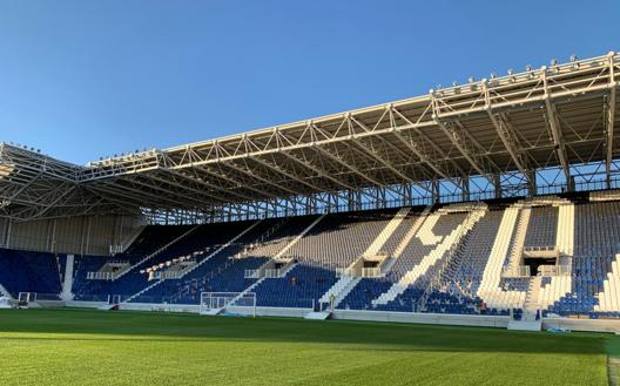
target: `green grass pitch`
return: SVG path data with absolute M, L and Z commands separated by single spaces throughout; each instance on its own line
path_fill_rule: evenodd
M 615 336 L 602 334 L 564 334 L 512 332 L 494 329 L 371 323 L 340 321 L 317 322 L 293 319 L 210 317 L 180 314 L 93 311 L 63 309 L 59 310 L 0 310 L 0 385 L 296 385 L 401 385 L 422 384 L 445 385 L 569 385 L 607 385 L 607 352 L 620 353 L 620 344 Z

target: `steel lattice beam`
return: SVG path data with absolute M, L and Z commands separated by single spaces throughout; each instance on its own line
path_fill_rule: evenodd
M 533 185 L 532 177 L 542 168 L 561 168 L 569 183 L 590 178 L 577 170 L 580 163 L 603 162 L 608 181 L 612 176 L 611 165 L 615 161 L 616 77 L 620 55 L 611 54 L 552 66 L 442 89 L 421 96 L 246 133 L 160 150 L 156 149 L 108 158 L 81 166 L 58 160 L 20 146 L 0 144 L 0 216 L 27 220 L 38 213 L 39 218 L 68 213 L 96 213 L 114 210 L 125 212 L 180 213 L 198 208 L 215 216 L 240 215 L 257 216 L 303 206 L 318 211 L 337 205 L 354 206 L 358 196 L 371 201 L 366 192 L 377 192 L 377 202 L 415 194 L 415 199 L 426 200 L 430 184 L 436 190 L 458 195 L 456 187 L 467 193 L 470 181 L 475 188 L 478 174 L 486 179 L 507 176 L 496 188 L 508 191 L 521 183 L 510 182 L 510 176 L 521 174 Z M 51 202 L 55 204 L 41 214 L 42 206 Z

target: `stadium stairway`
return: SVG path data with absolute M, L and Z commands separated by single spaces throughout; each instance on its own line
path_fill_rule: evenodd
M 155 286 L 131 301 L 135 303 L 155 303 L 164 301 L 170 303 L 199 304 L 201 300 L 199 295 L 203 292 L 220 292 L 239 293 L 258 280 L 259 276 L 245 276 L 248 272 L 264 273 L 265 269 L 261 269 L 279 253 L 289 252 L 285 247 L 291 244 L 291 240 L 299 236 L 317 216 L 296 218 L 289 220 L 266 220 L 239 239 L 216 255 L 206 260 L 204 264 L 190 271 L 182 278 L 169 278 L 158 286 Z
M 507 328 L 508 330 L 529 331 L 541 331 L 542 327 L 542 321 L 540 307 L 537 300 L 542 282 L 542 276 L 535 276 L 530 279 L 530 283 L 520 319 L 512 317 L 509 321 Z
M 166 250 L 172 246 L 176 244 L 191 234 L 198 229 L 201 225 L 197 225 L 192 227 L 188 230 L 172 240 L 163 246 L 132 265 L 119 272 L 113 280 L 117 280 L 119 279 L 128 273 L 144 264 L 146 262 L 156 257 Z
M 66 261 L 64 269 L 64 278 L 62 286 L 61 299 L 65 301 L 68 301 L 73 299 L 72 289 L 73 285 L 74 271 L 74 254 L 70 254 L 66 256 Z
M 228 248 L 232 244 L 249 232 L 261 223 L 260 221 L 256 221 L 249 226 L 240 233 L 236 235 L 226 243 L 222 245 L 213 252 L 199 262 L 199 263 L 192 266 L 182 274 L 184 276 L 188 274 L 202 265 Z M 123 303 L 128 303 L 140 297 L 140 296 L 156 287 L 165 281 L 165 280 L 159 280 L 151 284 L 125 299 Z M 188 234 L 189 231 L 180 237 L 182 238 L 183 236 Z
M 509 251 L 512 236 L 518 217 L 521 204 L 516 203 L 505 210 L 487 263 L 483 275 L 477 294 L 490 308 L 497 308 L 502 309 L 522 307 L 526 294 L 525 292 L 517 291 L 504 291 L 500 286 L 502 270 Z
M 522 253 L 525 243 L 526 236 L 528 227 L 530 221 L 531 213 L 531 208 L 527 207 L 521 209 L 519 215 L 518 219 L 518 223 L 513 243 L 512 242 L 509 264 L 509 266 L 514 269 L 517 269 L 521 262 Z
M 594 306 L 594 310 L 598 312 L 612 312 L 620 310 L 620 254 L 616 254 L 615 259 L 612 263 L 612 270 L 608 274 L 603 284 L 604 288 L 603 291 L 598 294 L 599 304 Z
M 429 216 L 432 206 L 426 206 L 421 213 L 410 213 L 409 217 L 405 219 L 383 247 L 385 252 L 391 255 L 381 267 L 381 277 L 362 278 L 341 302 L 338 306 L 339 309 L 357 309 L 364 310 L 373 309 L 371 302 L 390 288 L 393 283 L 397 281 L 420 261 L 433 247 L 422 247 L 421 240 L 414 238 Z M 457 224 L 453 228 L 449 222 L 434 229 L 443 236 L 447 235 Z
M 523 308 L 525 312 L 535 312 L 540 308 L 539 299 L 540 290 L 542 285 L 542 276 L 535 276 L 530 278 L 530 281 L 526 297 L 524 303 Z
M 298 242 L 319 223 L 325 218 L 326 214 L 323 214 L 314 221 L 307 227 L 289 243 L 272 258 L 277 259 L 281 258 L 285 254 Z
M 263 276 L 280 276 L 294 261 L 280 254 L 276 261 L 274 257 L 281 253 L 288 253 L 288 251 L 281 252 L 295 238 L 309 226 L 318 217 L 314 216 L 305 216 L 281 221 L 273 227 L 258 240 L 232 258 L 228 258 L 225 264 L 221 266 L 218 273 L 212 272 L 207 280 L 195 288 L 195 296 L 200 292 L 222 292 L 237 293 L 244 290 Z
M 385 244 L 407 216 L 411 210 L 410 206 L 400 209 L 388 223 L 366 250 L 361 258 L 364 256 L 373 256 L 377 255 Z M 322 304 L 328 303 L 335 309 L 340 303 L 353 289 L 361 280 L 361 277 L 353 277 L 345 274 L 318 300 Z M 356 263 L 355 261 L 352 265 Z
M 257 221 L 230 240 L 198 263 L 190 266 L 182 271 L 181 275 L 180 275 L 179 279 L 183 279 L 186 276 L 200 267 L 222 251 L 227 248 L 233 243 L 235 242 L 258 226 L 262 221 Z
M 122 301 L 121 303 L 129 303 L 133 301 L 141 296 L 164 282 L 166 280 L 157 280 L 147 286 L 136 293 L 130 296 L 123 300 Z
M 327 216 L 327 214 L 323 214 L 314 221 L 277 253 L 272 259 L 277 260 L 283 256 L 309 232 Z M 231 300 L 229 304 L 233 305 L 246 294 L 251 292 L 268 278 L 264 277 L 260 278 L 245 289 L 237 296 Z M 282 273 L 282 277 L 286 277 L 295 267 L 296 269 L 297 264 L 292 264 Z
M 118 253 L 126 253 L 127 251 L 141 235 L 144 230 L 145 230 L 146 226 L 147 225 L 138 225 L 131 233 L 126 236 L 124 240 L 120 243 L 120 249 L 114 252 Z
M 572 265 L 569 259 L 573 256 L 574 242 L 575 218 L 575 205 L 571 202 L 567 200 L 559 205 L 559 213 L 556 234 L 556 247 L 559 253 L 559 257 L 560 261 L 569 261 L 564 267 L 572 271 Z M 572 272 L 568 271 L 551 277 L 549 283 L 541 288 L 538 301 L 540 306 L 544 309 L 552 305 L 572 291 Z
M 399 281 L 395 283 L 385 292 L 371 302 L 373 306 L 378 306 L 385 305 L 394 300 L 403 293 L 420 278 L 443 257 L 446 252 L 459 243 L 462 238 L 466 235 L 485 214 L 487 209 L 486 206 L 482 208 L 475 208 L 464 218 L 463 222 L 442 239 L 432 233 L 432 228 L 436 221 L 425 221 L 419 233 L 418 237 L 423 243 L 428 242 L 434 242 L 440 240 L 436 247 L 423 258 L 421 262 L 403 276 Z M 430 222 L 430 226 L 426 225 Z
M 319 300 L 319 304 L 329 304 L 332 308 L 336 308 L 342 301 L 353 289 L 361 280 L 361 277 L 355 277 L 346 275 L 348 276 L 343 276 L 324 294 L 322 296 Z
M 236 302 L 247 294 L 253 292 L 256 287 L 263 283 L 263 282 L 268 278 L 264 277 L 257 280 L 231 300 L 229 304 L 234 306 Z M 299 265 L 297 264 L 291 264 L 282 274 L 283 277 L 285 277 L 293 270 Z

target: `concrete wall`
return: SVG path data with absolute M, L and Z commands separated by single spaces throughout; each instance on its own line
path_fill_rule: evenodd
M 558 328 L 567 329 L 573 331 L 588 331 L 595 332 L 616 333 L 620 333 L 620 320 L 608 319 L 586 319 L 564 318 L 547 318 L 543 320 L 543 329 L 554 328 Z
M 334 319 L 358 320 L 363 321 L 386 322 L 429 324 L 492 327 L 503 328 L 507 328 L 509 320 L 509 316 L 471 315 L 443 314 L 423 313 L 388 312 L 375 311 L 336 310 L 333 315 Z
M 507 328 L 509 317 L 503 316 L 461 315 L 439 314 L 369 311 L 336 310 L 333 315 L 333 319 L 385 322 L 453 325 L 466 326 L 475 326 Z M 127 303 L 121 305 L 121 309 L 130 310 L 153 311 L 188 312 L 199 313 L 199 305 L 156 304 L 138 303 Z M 302 318 L 313 310 L 308 308 L 264 307 L 256 307 L 256 316 L 289 317 Z M 254 311 L 252 307 L 231 306 L 226 308 L 226 312 L 234 314 L 247 315 L 252 315 Z
M 123 310 L 146 311 L 181 312 L 200 313 L 200 305 L 161 304 L 143 303 L 124 303 L 119 306 Z M 256 316 L 263 316 L 286 317 L 293 317 L 302 318 L 312 309 L 298 308 L 270 307 L 256 307 Z M 226 312 L 234 314 L 245 315 L 253 315 L 253 307 L 233 306 L 226 308 Z M 70 306 L 84 307 L 86 302 L 71 302 Z
M 25 222 L 16 222 L 5 219 L 0 219 L 0 247 L 21 250 L 39 251 L 57 253 L 70 253 L 78 255 L 109 255 L 110 246 L 124 243 L 143 228 L 142 220 L 136 218 L 121 216 L 82 216 L 63 219 L 53 219 Z
M 502 328 L 507 328 L 510 317 L 504 316 L 416 313 L 345 310 L 336 310 L 333 315 L 333 319 L 381 322 L 428 324 Z M 620 320 L 586 319 L 556 318 L 550 318 L 543 321 L 543 329 L 554 328 L 562 328 L 574 331 L 585 331 L 609 333 L 620 333 Z M 198 305 L 157 304 L 137 303 L 121 304 L 121 309 L 125 310 L 198 313 L 200 309 Z M 313 310 L 304 308 L 262 307 L 256 307 L 256 316 L 289 317 L 302 318 Z M 253 307 L 243 307 L 231 306 L 225 310 L 230 313 L 244 315 L 253 315 Z M 96 307 L 105 306 L 105 303 L 85 302 L 70 302 L 66 305 L 77 307 Z

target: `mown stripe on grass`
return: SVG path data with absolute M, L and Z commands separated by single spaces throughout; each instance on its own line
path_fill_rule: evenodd
M 64 385 L 237 385 L 271 385 L 275 384 L 312 385 L 382 384 L 387 385 L 427 384 L 446 385 L 515 384 L 530 385 L 607 385 L 605 335 L 573 333 L 559 336 L 546 333 L 524 333 L 493 329 L 349 322 L 344 321 L 310 322 L 301 320 L 268 318 L 246 319 L 155 313 L 49 310 L 24 311 L 0 311 L 0 351 L 2 357 L 1 385 L 33 384 Z

